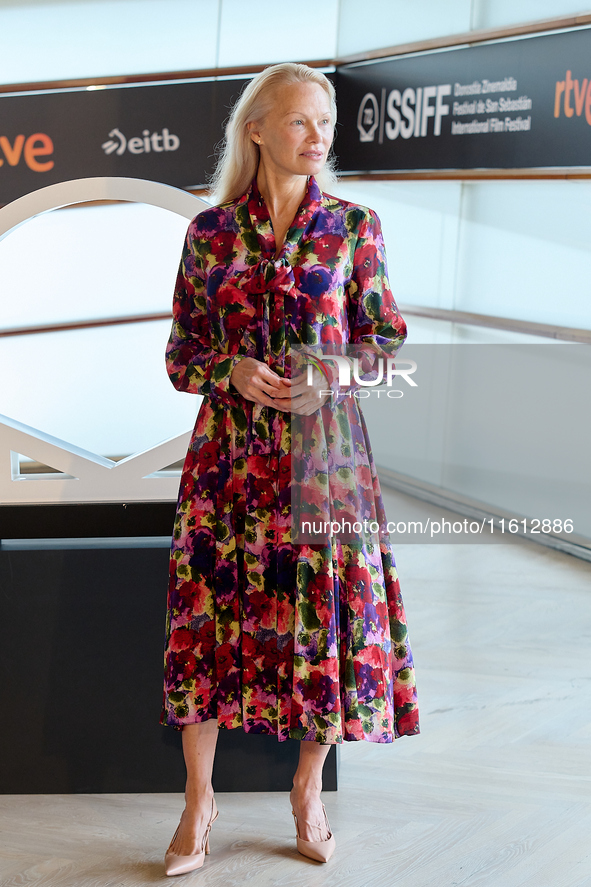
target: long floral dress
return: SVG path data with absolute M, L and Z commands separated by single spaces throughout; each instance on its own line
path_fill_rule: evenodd
M 168 373 L 177 390 L 204 395 L 182 473 L 171 551 L 165 639 L 165 681 L 160 723 L 178 728 L 217 717 L 219 727 L 327 743 L 360 740 L 388 743 L 398 736 L 419 733 L 415 675 L 402 598 L 389 538 L 344 542 L 335 535 L 309 544 L 292 543 L 292 413 L 247 401 L 229 381 L 233 368 L 246 355 L 265 362 L 280 376 L 290 377 L 291 346 L 365 345 L 392 356 L 407 334 L 389 287 L 380 221 L 373 211 L 324 194 L 313 176 L 278 257 L 269 212 L 254 180 L 243 197 L 199 213 L 189 225 L 175 288 L 172 329 L 166 352 Z M 336 371 L 329 375 L 335 399 L 301 421 L 305 434 L 326 434 L 336 415 L 340 429 L 355 426 L 355 486 L 372 513 L 385 523 L 381 492 L 365 423 L 357 400 L 337 390 Z

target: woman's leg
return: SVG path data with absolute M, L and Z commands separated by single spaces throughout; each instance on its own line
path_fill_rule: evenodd
M 330 748 L 330 744 L 324 745 L 314 741 L 301 740 L 300 745 L 299 763 L 293 780 L 293 788 L 290 794 L 290 800 L 298 821 L 299 835 L 303 840 L 316 842 L 328 840 L 328 837 L 320 797 L 322 786 L 322 771 L 325 760 Z
M 213 788 L 211 779 L 218 733 L 218 723 L 216 718 L 201 723 L 184 726 L 182 732 L 183 753 L 187 772 L 185 795 L 185 808 L 182 815 L 179 830 L 169 849 L 177 855 L 191 855 L 200 852 L 203 836 L 212 813 Z

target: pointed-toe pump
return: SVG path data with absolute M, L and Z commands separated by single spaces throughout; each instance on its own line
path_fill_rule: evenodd
M 165 874 L 169 876 L 184 874 L 202 867 L 204 863 L 205 855 L 209 855 L 210 851 L 209 846 L 209 836 L 212 824 L 217 818 L 220 813 L 216 810 L 214 816 L 214 801 L 212 801 L 212 813 L 202 838 L 201 849 L 198 853 L 191 855 L 179 855 L 171 851 L 170 847 L 173 843 L 177 835 L 180 828 L 180 822 L 177 827 L 165 856 Z
M 296 832 L 296 839 L 297 849 L 300 854 L 316 861 L 323 862 L 327 862 L 333 854 L 336 847 L 335 839 L 330 828 L 324 804 L 322 805 L 328 836 L 326 840 L 319 842 L 311 842 L 300 838 L 297 818 L 295 813 L 292 808 L 292 813 L 294 817 Z

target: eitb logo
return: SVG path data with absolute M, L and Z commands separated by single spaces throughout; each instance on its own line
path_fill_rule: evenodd
M 151 132 L 147 129 L 142 130 L 142 136 L 136 136 L 128 139 L 119 129 L 115 128 L 109 132 L 109 139 L 101 145 L 106 155 L 114 154 L 121 156 L 127 151 L 133 154 L 172 152 L 177 150 L 180 145 L 179 135 L 170 133 L 166 126 L 161 132 Z

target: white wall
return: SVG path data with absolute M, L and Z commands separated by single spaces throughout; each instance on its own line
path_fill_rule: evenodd
M 399 357 L 417 362 L 416 388 L 412 389 L 400 382 L 396 387 L 404 393 L 399 399 L 365 397 L 362 404 L 377 465 L 507 511 L 537 519 L 573 520 L 575 533 L 591 541 L 591 424 L 589 411 L 585 409 L 591 385 L 591 345 L 568 344 L 539 345 L 531 336 L 530 342 L 512 346 L 481 345 L 477 347 L 405 344 Z
M 297 6 L 287 0 L 103 0 L 0 0 L 0 84 L 163 71 L 178 71 L 217 66 L 327 58 L 469 30 L 586 11 L 590 8 L 575 0 L 453 0 L 376 0 L 364 5 L 355 0 L 299 0 Z
M 420 371 L 418 391 L 406 390 L 402 400 L 367 399 L 362 403 L 376 464 L 478 501 L 533 518 L 573 519 L 576 533 L 591 538 L 591 517 L 588 506 L 591 489 L 591 428 L 585 406 L 591 386 L 591 346 L 560 344 L 553 340 L 483 328 L 425 320 L 403 312 L 410 333 L 400 356 L 418 361 Z M 338 191 L 343 197 L 375 208 L 383 223 L 391 284 L 397 301 L 591 329 L 591 181 L 449 182 L 343 182 Z M 509 355 L 491 345 L 518 345 L 521 351 Z M 445 348 L 447 343 L 472 346 L 466 350 Z M 514 360 L 512 377 L 508 357 Z
M 103 0 L 0 0 L 0 84 L 205 68 L 292 60 L 297 61 L 327 58 L 484 27 L 498 26 L 589 10 L 582 0 L 450 0 L 372 0 L 364 5 L 357 0 L 301 0 L 295 5 L 289 0 Z
M 472 28 L 479 28 L 500 27 L 518 23 L 562 16 L 567 16 L 591 11 L 591 5 L 583 0 L 472 0 Z
M 299 0 L 296 13 L 291 0 L 128 0 L 16 0 L 12 2 L 0 2 L 0 83 L 14 83 L 138 73 L 191 70 L 218 66 L 234 66 L 255 63 L 331 58 L 336 54 L 338 0 Z
M 72 208 L 43 214 L 25 223 L 0 242 L 0 328 L 163 311 L 170 310 L 174 280 L 188 223 L 186 219 L 172 212 L 152 206 L 122 203 L 114 205 Z
M 0 339 L 0 413 L 95 452 L 116 457 L 137 452 L 192 427 L 200 398 L 175 391 L 165 371 L 164 353 L 171 322 L 164 321 L 75 331 L 66 331 Z M 30 220 L 0 242 L 0 328 L 170 311 L 176 275 L 188 220 L 166 210 L 144 205 L 120 204 L 55 211 Z
M 338 37 L 338 53 L 340 57 L 359 52 L 461 32 L 469 30 L 471 25 L 471 0 L 449 0 L 445 2 L 438 0 L 372 0 L 364 5 L 357 0 L 341 0 Z
M 502 27 L 518 23 L 591 11 L 591 3 L 585 4 L 585 0 L 446 0 L 374 0 L 364 5 L 357 0 L 340 0 L 340 12 L 338 34 L 338 57 L 370 50 L 488 27 Z
M 462 185 L 458 182 L 434 182 L 350 181 L 346 177 L 339 182 L 338 195 L 352 202 L 368 205 L 377 212 L 381 220 L 385 239 L 390 280 L 398 301 L 404 303 L 430 306 L 450 309 L 454 308 L 456 259 L 461 207 Z
M 226 66 L 335 58 L 337 45 L 338 0 L 298 0 L 297 4 L 289 0 L 221 0 L 219 66 Z
M 13 83 L 137 73 L 154 71 L 181 70 L 215 66 L 217 57 L 218 0 L 91 0 L 43 0 L 21 0 L 0 5 L 0 82 Z
M 587 234 L 591 229 L 591 182 L 586 180 L 473 182 L 350 182 L 345 179 L 340 182 L 339 192 L 344 198 L 373 207 L 382 219 L 391 281 L 397 299 L 401 302 L 591 329 L 591 242 Z
M 460 310 L 538 321 L 544 323 L 591 329 L 591 241 L 587 233 L 591 230 L 591 180 L 568 181 L 466 183 L 463 187 L 462 231 L 458 251 L 458 274 L 454 307 Z
M 175 391 L 165 371 L 164 352 L 170 329 L 169 321 L 41 334 L 0 340 L 0 376 L 3 380 L 0 395 L 0 413 L 87 450 L 110 457 L 119 457 L 142 451 L 164 440 L 182 433 L 193 426 L 201 398 Z

